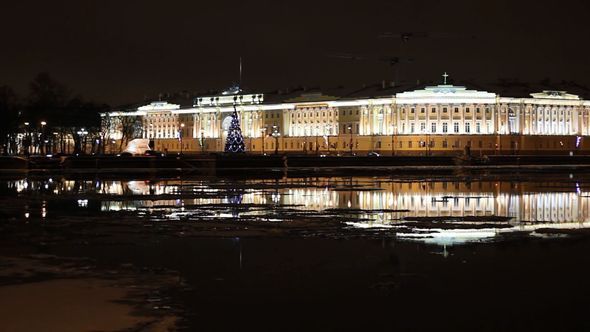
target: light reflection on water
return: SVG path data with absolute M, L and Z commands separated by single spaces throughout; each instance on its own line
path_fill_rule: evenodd
M 565 229 L 586 228 L 590 226 L 588 197 L 580 183 L 575 181 L 538 183 L 520 182 L 436 180 L 430 181 L 405 181 L 377 178 L 350 177 L 346 178 L 303 178 L 272 180 L 162 180 L 158 181 L 84 180 L 51 179 L 37 180 L 24 179 L 5 182 L 8 190 L 13 190 L 20 195 L 43 194 L 43 198 L 73 199 L 81 210 L 91 208 L 89 202 L 97 202 L 98 210 L 103 212 L 124 211 L 136 211 L 139 215 L 156 221 L 177 220 L 197 221 L 230 218 L 278 222 L 310 217 L 341 218 L 343 223 L 355 228 L 383 229 L 395 232 L 397 237 L 436 243 L 453 243 L 495 238 L 499 235 L 520 231 L 538 235 L 534 232 L 541 228 Z M 45 218 L 51 212 L 43 200 L 41 216 Z M 498 217 L 509 217 L 509 221 Z M 304 216 L 301 212 L 311 213 Z M 23 213 L 28 217 L 28 210 Z

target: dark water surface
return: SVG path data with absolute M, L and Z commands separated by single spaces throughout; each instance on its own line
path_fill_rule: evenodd
M 590 304 L 589 266 L 590 240 L 586 232 L 590 224 L 589 190 L 590 174 L 563 174 L 448 176 L 409 176 L 257 179 L 203 178 L 118 179 L 42 177 L 0 180 L 2 248 L 8 253 L 30 252 L 93 258 L 99 264 L 131 264 L 152 269 L 164 268 L 178 272 L 186 285 L 172 294 L 185 317 L 181 327 L 187 330 L 228 330 L 254 328 L 265 330 L 465 330 L 497 331 L 514 330 L 589 330 L 590 324 L 586 317 Z

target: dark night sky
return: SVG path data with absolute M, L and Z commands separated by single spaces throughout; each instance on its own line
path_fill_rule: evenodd
M 33 1 L 21 0 L 3 4 L 2 32 L 3 46 L 0 55 L 0 85 L 9 84 L 24 94 L 28 83 L 38 72 L 45 71 L 87 98 L 117 104 L 142 100 L 144 95 L 185 90 L 198 91 L 223 88 L 238 80 L 238 56 L 244 59 L 244 87 L 264 91 L 290 86 L 352 86 L 394 79 L 394 70 L 387 63 L 371 59 L 397 55 L 415 58 L 415 62 L 401 66 L 399 77 L 409 81 L 437 81 L 444 70 L 458 80 L 493 81 L 500 77 L 517 78 L 523 81 L 537 81 L 547 77 L 553 80 L 574 80 L 590 86 L 589 43 L 588 1 L 556 1 L 545 4 L 539 1 L 485 1 L 364 0 L 352 5 L 341 1 L 241 1 L 236 3 L 221 1 Z M 429 32 L 432 38 L 415 38 L 402 46 L 399 39 L 378 38 L 380 33 L 387 32 Z M 339 54 L 353 54 L 367 59 L 355 60 L 333 57 Z

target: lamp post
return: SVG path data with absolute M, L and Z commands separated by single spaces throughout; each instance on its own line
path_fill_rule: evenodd
M 186 124 L 182 123 L 180 125 L 179 135 L 180 147 L 180 155 L 184 154 L 183 153 L 183 132 L 185 125 Z
M 39 138 L 42 144 L 41 145 L 40 153 L 43 154 L 45 154 L 47 145 L 47 141 L 45 135 L 45 127 L 47 124 L 47 122 L 46 121 L 42 121 L 40 122 L 41 126 L 41 131 L 40 136 Z
M 391 155 L 394 156 L 395 156 L 395 141 L 394 141 L 396 133 L 395 131 L 396 127 L 395 125 L 391 125 Z
M 424 138 L 424 144 L 425 152 L 425 156 L 428 156 L 429 142 L 429 134 L 428 130 L 425 129 L 423 132 Z
M 204 132 L 201 128 L 200 133 L 200 139 L 201 151 L 204 152 L 205 139 L 204 134 Z
M 496 155 L 501 153 L 502 151 L 502 143 L 500 140 L 500 110 L 496 108 L 494 108 L 496 117 L 494 125 L 494 130 L 496 133 L 496 149 L 495 153 Z
M 52 145 L 51 143 L 52 152 L 53 154 L 57 153 L 58 149 L 59 146 L 56 146 L 56 141 L 59 145 L 58 136 L 59 138 L 59 133 L 57 132 L 53 132 L 51 137 Z
M 29 126 L 29 122 L 24 122 L 25 130 L 24 138 L 23 140 L 24 154 L 27 156 L 31 155 L 30 154 L 31 138 Z
M 77 133 L 80 138 L 80 152 L 85 153 L 85 138 L 88 133 L 89 132 L 84 129 L 86 128 L 81 128 Z M 84 140 L 84 144 L 82 144 L 82 140 Z
M 427 145 L 428 143 L 427 148 L 427 155 L 429 156 L 431 153 L 431 133 L 430 129 L 427 129 L 427 142 L 428 140 Z
M 352 130 L 352 126 L 350 125 L 346 128 L 348 128 L 350 135 L 350 154 L 352 157 L 353 153 L 353 145 Z
M 265 127 L 263 128 L 261 128 L 262 142 L 262 155 L 265 155 L 265 144 L 266 132 L 267 128 Z
M 275 155 L 278 154 L 278 139 L 280 135 L 280 131 L 279 133 L 278 128 L 275 124 L 272 128 L 273 128 L 272 136 L 275 138 Z
M 330 154 L 330 143 L 329 138 L 331 127 L 330 123 L 329 125 L 328 123 L 325 127 L 326 136 L 326 140 L 328 155 Z
M 318 144 L 319 127 L 317 126 L 316 125 L 315 136 L 315 151 L 317 157 L 319 151 Z
M 156 148 L 155 142 L 154 140 L 155 136 L 154 129 L 154 124 L 150 122 L 148 128 L 148 136 L 147 134 L 148 142 L 148 146 L 149 146 L 155 150 Z

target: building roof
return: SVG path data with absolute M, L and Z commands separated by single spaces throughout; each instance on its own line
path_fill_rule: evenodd
M 270 104 L 363 99 L 374 98 L 390 98 L 395 96 L 399 102 L 414 100 L 424 102 L 438 96 L 457 96 L 458 100 L 470 101 L 474 102 L 484 100 L 490 103 L 492 96 L 523 98 L 540 97 L 545 91 L 545 96 L 558 92 L 563 94 L 558 98 L 571 99 L 577 96 L 581 99 L 590 100 L 590 88 L 571 81 L 552 82 L 548 80 L 535 83 L 523 82 L 512 79 L 504 79 L 491 83 L 479 83 L 468 81 L 460 81 L 456 84 L 436 85 L 431 82 L 411 84 L 395 84 L 387 81 L 355 87 L 309 87 L 301 86 L 264 92 L 244 90 L 239 95 L 264 95 L 262 104 Z M 204 93 L 192 93 L 185 91 L 169 94 L 159 95 L 159 100 L 178 105 L 182 109 L 193 107 L 195 99 L 201 97 L 222 96 L 222 90 L 211 90 Z M 135 110 L 143 106 L 149 105 L 154 101 L 146 98 L 146 101 L 133 104 L 122 105 L 114 109 L 120 111 Z

